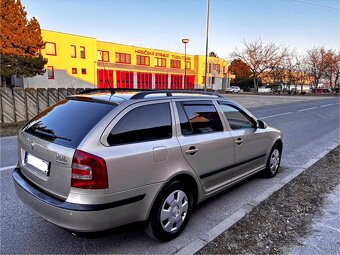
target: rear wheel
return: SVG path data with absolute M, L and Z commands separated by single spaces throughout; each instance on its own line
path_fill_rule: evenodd
M 281 149 L 279 145 L 277 144 L 275 144 L 271 150 L 270 155 L 267 162 L 266 168 L 264 172 L 265 176 L 269 178 L 273 177 L 276 175 L 280 165 L 281 159 Z
M 153 207 L 150 215 L 149 224 L 146 232 L 150 236 L 161 241 L 167 241 L 172 239 L 176 237 L 183 231 L 185 227 L 188 222 L 191 212 L 192 208 L 192 193 L 185 186 L 182 182 L 176 180 L 171 182 L 162 190 L 157 198 Z

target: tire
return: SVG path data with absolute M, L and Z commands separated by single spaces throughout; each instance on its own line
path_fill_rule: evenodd
M 151 237 L 160 241 L 168 241 L 173 239 L 177 237 L 183 231 L 187 224 L 189 220 L 191 214 L 193 201 L 193 196 L 191 192 L 182 182 L 175 180 L 166 185 L 160 193 L 157 198 L 152 209 L 150 214 L 148 226 L 145 232 Z
M 270 178 L 274 177 L 277 173 L 280 166 L 281 160 L 282 150 L 280 146 L 276 143 L 272 148 L 269 155 L 266 166 L 266 168 L 264 171 L 264 173 L 265 177 Z

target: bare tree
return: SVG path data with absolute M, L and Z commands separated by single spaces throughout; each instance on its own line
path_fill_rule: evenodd
M 243 41 L 243 45 L 246 47 L 241 51 L 236 50 L 232 53 L 232 57 L 241 59 L 244 62 L 250 67 L 252 73 L 255 92 L 259 91 L 258 90 L 258 81 L 261 74 L 267 71 L 269 72 L 277 67 L 282 61 L 287 52 L 287 48 L 278 46 L 273 43 L 265 44 L 260 39 L 250 42 Z
M 329 81 L 330 87 L 333 87 L 333 79 L 335 84 L 337 84 L 336 83 L 335 79 L 339 80 L 339 74 L 337 74 L 337 73 L 339 69 L 339 53 L 336 53 L 338 52 L 332 50 L 328 50 L 326 53 L 325 62 L 326 67 L 324 73 L 324 78 Z
M 315 92 L 321 78 L 325 75 L 325 72 L 327 68 L 327 62 L 328 54 L 324 47 L 316 47 L 307 51 L 306 61 L 305 64 L 306 64 L 308 68 L 308 72 L 313 76 L 314 80 Z
M 335 87 L 340 88 L 340 51 L 338 51 L 336 55 L 336 62 L 334 75 L 335 77 L 334 76 L 334 81 Z

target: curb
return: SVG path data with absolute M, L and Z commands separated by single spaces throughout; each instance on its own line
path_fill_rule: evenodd
M 194 239 L 190 243 L 179 250 L 173 254 L 179 255 L 186 254 L 193 254 L 197 252 L 221 234 L 227 230 L 233 225 L 243 218 L 245 215 L 251 211 L 258 205 L 273 194 L 275 192 L 279 190 L 303 172 L 322 158 L 328 153 L 337 147 L 340 143 L 339 141 L 334 143 L 330 146 L 324 151 L 301 167 L 297 169 L 262 193 L 253 199 L 251 202 L 244 205 L 238 210 L 204 234 Z
M 17 136 L 18 135 L 14 135 L 10 136 L 6 136 L 0 137 L 0 140 L 5 139 L 16 138 Z

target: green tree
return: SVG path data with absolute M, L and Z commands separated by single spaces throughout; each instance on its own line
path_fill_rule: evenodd
M 47 62 L 38 51 L 45 46 L 42 39 L 40 25 L 36 18 L 29 19 L 28 21 L 26 17 L 27 13 L 20 0 L 1 0 L 0 10 L 1 8 L 1 29 L 0 40 L 1 44 L 0 51 L 1 64 L 0 68 L 1 82 L 2 86 L 10 85 L 11 76 L 15 75 L 18 76 L 31 77 L 44 72 L 44 66 Z

